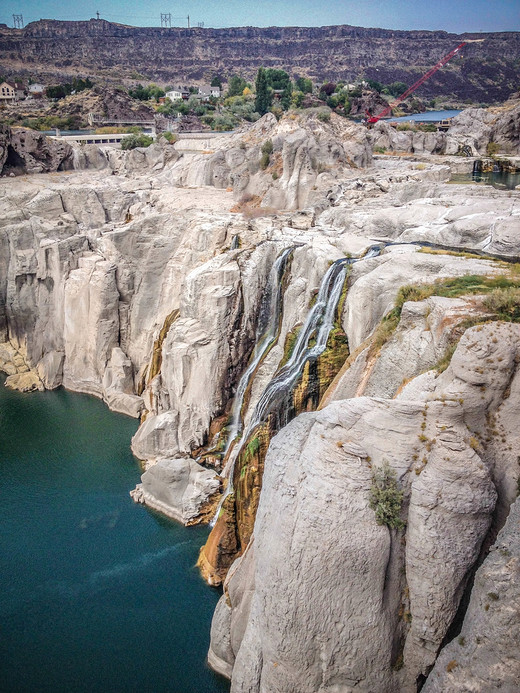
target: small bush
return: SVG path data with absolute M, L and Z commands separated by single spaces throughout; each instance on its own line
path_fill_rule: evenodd
M 377 524 L 384 525 L 394 529 L 402 529 L 405 525 L 400 518 L 400 514 L 403 497 L 403 492 L 399 490 L 397 484 L 396 473 L 385 460 L 380 468 L 375 468 L 372 473 L 372 483 L 369 500 L 369 507 L 375 512 Z
M 493 290 L 484 300 L 484 304 L 489 310 L 498 315 L 502 319 L 515 322 L 520 320 L 520 288 L 498 288 Z
M 331 115 L 329 111 L 320 111 L 317 113 L 317 117 L 320 121 L 325 122 L 329 122 L 331 118 Z
M 269 166 L 270 160 L 270 155 L 267 153 L 263 153 L 260 162 L 260 167 L 263 171 L 264 170 Z
M 386 149 L 383 147 L 378 146 L 374 148 L 374 151 L 375 153 L 384 154 L 386 153 Z
M 446 670 L 448 673 L 454 670 L 458 665 L 457 661 L 456 660 L 452 660 L 447 664 L 446 669 Z
M 171 132 L 167 131 L 162 133 L 162 137 L 168 141 L 171 144 L 175 143 L 178 139 L 177 135 Z
M 262 154 L 266 154 L 268 155 L 272 154 L 273 150 L 273 144 L 271 139 L 267 139 L 262 146 L 261 149 Z
M 276 181 L 279 177 L 278 173 L 275 170 L 272 174 L 272 179 Z
M 498 154 L 499 150 L 499 145 L 495 142 L 490 141 L 487 145 L 486 148 L 486 152 L 487 156 L 492 157 L 496 156 Z
M 422 132 L 437 132 L 437 128 L 435 124 L 431 123 L 423 123 L 418 126 L 418 130 Z
M 143 134 L 133 134 L 128 137 L 124 138 L 121 142 L 121 150 L 131 150 L 140 147 L 146 148 L 152 144 L 153 138 Z

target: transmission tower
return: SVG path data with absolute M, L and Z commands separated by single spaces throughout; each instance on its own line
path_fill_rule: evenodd
M 204 22 L 197 22 L 197 27 L 200 28 L 204 28 Z
M 161 13 L 161 27 L 170 28 L 171 28 L 171 13 Z
M 23 15 L 21 14 L 12 14 L 13 18 L 14 28 L 23 28 Z

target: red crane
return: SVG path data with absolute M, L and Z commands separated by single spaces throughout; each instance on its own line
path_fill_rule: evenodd
M 367 124 L 375 124 L 382 118 L 391 113 L 392 109 L 404 100 L 422 84 L 453 57 L 468 43 L 473 42 L 481 41 L 484 39 L 480 39 L 476 40 L 467 40 L 458 45 L 458 46 L 445 56 L 434 66 L 410 87 L 399 97 L 387 106 L 382 112 L 375 116 L 366 111 L 367 120 L 366 121 Z

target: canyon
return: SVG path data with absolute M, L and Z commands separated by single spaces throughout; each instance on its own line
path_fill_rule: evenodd
M 482 42 L 465 46 L 463 58 L 457 58 L 423 85 L 417 93 L 422 98 L 432 98 L 439 95 L 477 103 L 502 101 L 518 87 L 518 60 L 520 56 L 520 34 L 516 32 L 466 34 L 457 35 L 441 31 L 399 31 L 351 26 L 307 27 L 241 27 L 222 29 L 133 27 L 97 19 L 70 22 L 42 19 L 21 29 L 0 26 L 0 69 L 6 74 L 26 75 L 44 82 L 63 81 L 81 75 L 116 84 L 145 79 L 159 81 L 165 84 L 187 84 L 210 80 L 216 72 L 226 79 L 236 72 L 253 81 L 259 65 L 287 70 L 293 76 L 308 76 L 315 82 L 334 80 L 352 81 L 360 77 L 388 84 L 398 81 L 411 85 L 442 57 L 466 39 L 486 39 Z
M 455 173 L 469 175 L 492 141 L 499 147 L 501 164 L 520 169 L 519 102 L 514 98 L 503 109 L 463 111 L 447 133 L 401 132 L 382 122 L 370 130 L 334 115 L 324 122 L 313 111 L 276 118 L 271 114 L 233 133 L 168 143 L 163 137 L 147 148 L 125 151 L 92 145 L 64 145 L 27 131 L 4 128 L 0 134 L 0 363 L 8 386 L 25 391 L 63 387 L 101 397 L 111 409 L 141 419 L 131 448 L 143 465 L 142 481 L 131 494 L 135 501 L 188 525 L 209 522 L 212 528 L 198 563 L 205 580 L 224 590 L 213 619 L 209 664 L 230 679 L 232 692 L 300 692 L 517 690 L 520 685 L 518 512 L 520 373 L 520 191 L 449 181 Z M 375 497 L 378 490 L 399 499 L 392 512 Z M 273 145 L 266 168 L 259 164 L 266 141 Z

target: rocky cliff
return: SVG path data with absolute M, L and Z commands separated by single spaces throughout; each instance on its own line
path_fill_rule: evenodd
M 21 30 L 0 28 L 0 67 L 4 73 L 29 74 L 34 78 L 50 80 L 83 74 L 110 80 L 132 79 L 132 74 L 141 73 L 147 78 L 170 84 L 207 80 L 216 72 L 226 76 L 239 72 L 251 80 L 259 66 L 282 68 L 294 75 L 305 75 L 318 82 L 325 80 L 352 80 L 360 76 L 388 83 L 400 81 L 410 84 L 466 38 L 485 38 L 485 43 L 466 46 L 463 59 L 454 60 L 420 88 L 418 94 L 425 97 L 444 95 L 477 102 L 503 100 L 517 88 L 517 62 L 520 55 L 520 34 L 513 32 L 471 35 L 457 35 L 444 32 L 400 31 L 344 26 L 312 28 L 301 27 L 239 28 L 220 29 L 138 28 L 93 19 L 85 22 L 65 22 L 46 20 L 31 23 Z
M 7 385 L 25 390 L 63 386 L 102 397 L 110 407 L 142 419 L 131 446 L 146 470 L 133 498 L 186 524 L 211 520 L 213 527 L 199 563 L 207 580 L 225 588 L 212 625 L 210 664 L 232 679 L 232 691 L 322 692 L 447 690 L 519 688 L 520 658 L 507 638 L 518 622 L 518 530 L 517 523 L 518 445 L 520 321 L 519 240 L 520 192 L 448 183 L 452 171 L 471 170 L 473 159 L 431 154 L 371 158 L 370 132 L 335 116 L 327 124 L 310 114 L 276 119 L 269 115 L 245 130 L 207 140 L 182 140 L 127 152 L 90 146 L 75 147 L 67 158 L 75 169 L 0 180 L 0 368 L 8 373 Z M 261 147 L 269 139 L 273 146 L 267 168 L 260 167 Z M 17 147 L 23 162 L 34 150 Z

